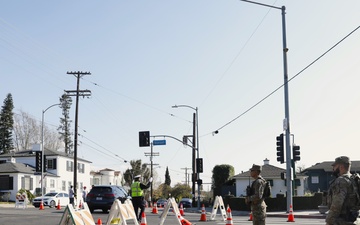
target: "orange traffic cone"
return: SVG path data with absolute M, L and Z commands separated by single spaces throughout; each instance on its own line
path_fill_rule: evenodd
M 292 205 L 290 205 L 290 208 L 287 222 L 295 222 L 293 212 Z
M 141 224 L 139 225 L 147 225 L 146 216 L 145 217 L 145 212 L 143 212 L 142 215 L 141 220 Z
M 183 206 L 181 202 L 180 205 L 180 215 L 183 216 L 185 215 L 184 212 Z
M 155 203 L 152 210 L 153 215 L 154 214 L 158 214 L 158 211 L 157 206 Z
M 191 225 L 191 223 L 179 214 L 178 216 L 179 222 L 180 220 L 181 225 Z
M 250 216 L 248 220 L 248 221 L 252 221 L 253 220 L 252 211 L 250 212 Z
M 203 203 L 202 205 L 202 211 L 201 216 L 199 221 L 207 221 L 205 208 Z
M 233 223 L 231 210 L 229 206 L 227 208 L 227 220 L 226 225 L 232 225 Z
M 102 221 L 101 218 L 98 218 L 97 225 L 102 225 Z
M 57 210 L 61 210 L 61 208 L 60 199 L 58 200 L 57 209 L 56 207 Z
M 44 210 L 44 205 L 42 199 L 40 205 L 39 210 Z

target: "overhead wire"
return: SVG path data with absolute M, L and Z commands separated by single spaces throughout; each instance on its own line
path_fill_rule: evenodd
M 283 87 L 286 83 L 284 83 L 277 88 L 266 96 L 239 115 L 233 119 L 223 125 L 219 128 L 212 132 L 205 135 L 214 134 L 218 134 L 220 130 L 229 125 L 244 115 L 257 106 L 268 98 Z M 351 35 L 360 28 L 360 26 L 358 26 L 339 41 L 322 54 L 301 70 L 287 81 L 287 83 L 288 83 L 301 74 L 311 66 L 327 54 Z

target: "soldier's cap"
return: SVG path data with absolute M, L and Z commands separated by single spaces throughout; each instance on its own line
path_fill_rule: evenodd
M 259 165 L 253 164 L 251 169 L 250 167 L 250 171 L 255 171 L 253 170 L 261 171 L 262 169 L 263 168 Z
M 341 156 L 336 158 L 334 164 L 333 162 L 332 166 L 339 164 L 350 164 L 350 160 L 349 157 L 345 156 Z
M 138 179 L 141 178 L 141 175 L 138 175 L 134 177 L 134 179 Z

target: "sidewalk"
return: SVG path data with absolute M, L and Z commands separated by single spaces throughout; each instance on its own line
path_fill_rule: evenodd
M 295 218 L 309 218 L 324 219 L 326 218 L 326 214 L 322 214 L 317 210 L 301 210 L 297 211 L 294 211 L 293 214 Z M 282 211 L 280 212 L 267 212 L 267 217 L 281 217 L 288 218 L 289 213 Z M 231 210 L 232 216 L 245 216 L 249 217 L 250 213 L 250 211 L 241 211 Z M 189 212 L 200 213 L 201 215 L 201 211 L 196 208 L 191 208 L 184 210 Z M 206 214 L 211 214 L 212 210 L 212 208 L 206 208 Z M 220 214 L 220 210 L 218 208 L 217 214 Z

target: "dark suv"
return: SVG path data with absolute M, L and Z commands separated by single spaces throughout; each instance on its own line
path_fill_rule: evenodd
M 100 209 L 104 212 L 108 212 L 112 205 L 115 200 L 118 199 L 123 203 L 128 197 L 128 195 L 124 188 L 119 186 L 113 185 L 100 185 L 98 186 L 94 186 L 87 195 L 86 200 L 87 203 L 92 214 L 95 209 Z

